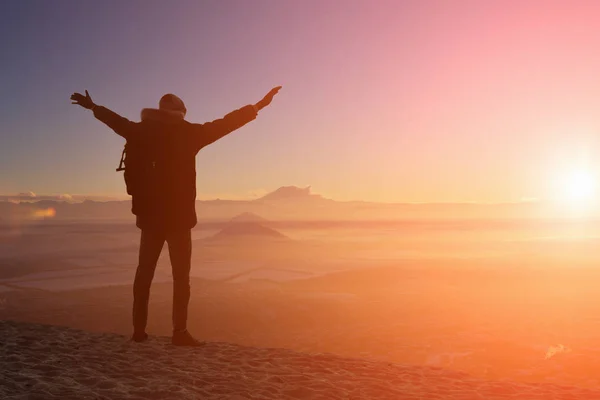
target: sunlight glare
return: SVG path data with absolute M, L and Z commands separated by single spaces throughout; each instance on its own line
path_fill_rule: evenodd
M 596 180 L 594 175 L 588 171 L 584 170 L 575 170 L 565 176 L 560 185 L 561 198 L 571 206 L 578 207 L 589 206 L 595 196 L 596 190 Z

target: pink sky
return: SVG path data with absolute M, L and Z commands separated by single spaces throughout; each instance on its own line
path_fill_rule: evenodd
M 53 5 L 47 11 L 15 7 L 2 14 L 14 24 L 7 28 L 20 40 L 19 46 L 1 43 L 14 79 L 5 78 L 8 93 L 17 93 L 17 98 L 1 100 L 0 192 L 125 194 L 121 175 L 114 172 L 123 142 L 85 112 L 70 105 L 67 97 L 74 91 L 89 89 L 95 101 L 135 120 L 141 108 L 154 106 L 161 95 L 173 91 L 185 100 L 189 119 L 200 122 L 217 118 L 235 108 L 256 101 L 273 86 L 284 85 L 271 107 L 264 110 L 256 121 L 200 152 L 198 159 L 198 197 L 253 197 L 284 185 L 312 185 L 314 191 L 339 200 L 415 201 L 424 202 L 465 201 L 513 201 L 525 198 L 553 198 L 557 177 L 575 168 L 598 174 L 600 81 L 600 3 L 593 1 L 331 1 L 281 2 L 265 1 L 184 2 L 158 6 L 114 2 L 102 7 Z

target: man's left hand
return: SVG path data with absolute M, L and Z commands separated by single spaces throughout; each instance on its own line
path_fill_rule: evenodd
M 268 94 L 255 105 L 258 110 L 259 110 L 269 105 L 273 99 L 273 98 L 278 92 L 281 88 L 283 86 L 278 86 L 274 88 L 268 93 Z

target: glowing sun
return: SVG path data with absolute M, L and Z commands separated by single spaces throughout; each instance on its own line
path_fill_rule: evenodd
M 588 203 L 595 197 L 596 189 L 596 177 L 588 171 L 584 170 L 575 170 L 565 175 L 561 183 L 561 197 L 566 201 L 574 205 L 577 204 Z

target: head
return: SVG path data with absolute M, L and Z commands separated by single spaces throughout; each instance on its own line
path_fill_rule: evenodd
M 182 118 L 185 117 L 187 111 L 184 102 L 180 98 L 173 94 L 166 94 L 159 100 L 159 110 L 166 111 L 170 113 L 180 113 Z
M 173 94 L 166 94 L 159 100 L 159 109 L 149 108 L 144 108 L 141 112 L 141 121 L 150 120 L 170 122 L 176 122 L 184 119 L 187 111 L 185 105 L 181 99 Z

